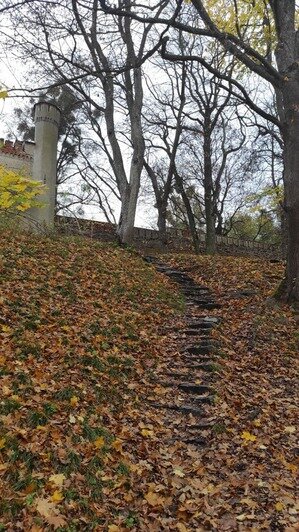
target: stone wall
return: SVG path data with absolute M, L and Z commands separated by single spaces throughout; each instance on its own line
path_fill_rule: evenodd
M 12 170 L 17 172 L 21 172 L 25 175 L 32 176 L 33 153 L 35 144 L 30 142 L 25 142 L 15 141 L 15 142 L 8 140 L 0 139 L 0 165 L 4 166 Z
M 133 245 L 140 250 L 174 252 L 192 252 L 192 244 L 190 236 L 188 232 L 169 228 L 168 233 L 167 245 L 161 243 L 159 232 L 151 229 L 135 227 Z M 60 233 L 67 234 L 76 234 L 103 241 L 116 242 L 116 227 L 112 224 L 90 220 L 72 218 L 70 217 L 56 216 L 56 225 Z M 281 254 L 279 248 L 274 245 L 258 242 L 251 241 L 230 237 L 217 236 L 217 249 L 218 253 L 248 256 L 259 256 L 272 259 L 281 259 Z M 201 249 L 204 253 L 205 247 L 204 235 L 200 235 Z

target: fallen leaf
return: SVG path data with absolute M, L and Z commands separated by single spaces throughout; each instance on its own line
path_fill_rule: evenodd
M 163 507 L 164 500 L 165 499 L 153 491 L 149 491 L 144 497 L 149 504 L 154 507 L 162 505 Z
M 142 436 L 146 437 L 150 436 L 150 437 L 154 435 L 154 431 L 145 428 L 141 430 L 141 432 Z
M 105 441 L 103 437 L 101 437 L 103 436 L 99 437 L 93 442 L 96 449 L 100 449 L 105 445 Z
M 120 452 L 122 449 L 122 444 L 123 444 L 122 440 L 118 439 L 117 439 L 112 443 L 112 446 L 116 451 Z
M 54 530 L 66 526 L 67 522 L 63 516 L 59 514 L 57 515 L 50 515 L 50 516 L 46 518 L 47 522 L 54 527 Z
M 247 514 L 241 514 L 237 516 L 236 515 L 236 519 L 241 522 L 245 520 L 246 518 L 247 520 Z
M 49 477 L 49 479 L 54 485 L 58 487 L 62 487 L 63 483 L 66 478 L 64 474 L 54 474 Z
M 256 436 L 250 433 L 250 432 L 245 431 L 241 434 L 241 438 L 247 441 L 252 441 L 252 442 L 256 441 Z
M 291 434 L 295 433 L 296 431 L 296 427 L 294 426 L 287 426 L 286 428 L 285 426 L 284 432 Z
M 243 504 L 245 504 L 251 508 L 256 508 L 258 507 L 258 503 L 251 499 L 247 497 L 248 498 L 244 498 L 239 501 Z
M 6 333 L 10 333 L 12 332 L 12 328 L 11 327 L 6 325 L 2 325 L 2 331 Z M 1 94 L 1 91 L 0 93 Z M 0 97 L 1 99 L 1 96 Z
M 76 396 L 72 396 L 70 400 L 71 407 L 72 406 L 77 406 L 79 401 L 79 398 Z
M 279 512 L 284 510 L 284 504 L 280 502 L 277 502 L 275 505 L 276 512 L 277 511 Z
M 51 500 L 54 502 L 61 502 L 64 498 L 64 497 L 61 491 L 57 490 L 55 490 L 51 497 Z
M 179 468 L 175 468 L 173 471 L 174 475 L 175 475 L 182 478 L 185 477 L 185 473 Z
M 180 532 L 188 532 L 188 530 L 185 526 L 184 524 L 180 523 L 179 522 L 176 526 L 179 531 Z
M 54 503 L 46 499 L 45 499 L 40 498 L 36 499 L 36 509 L 41 516 L 45 517 L 49 517 L 55 513 L 53 511 L 55 507 L 54 504 Z

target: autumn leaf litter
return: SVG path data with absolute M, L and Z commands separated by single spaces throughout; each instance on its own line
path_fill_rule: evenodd
M 111 246 L 78 239 L 44 238 L 6 233 L 1 235 L 0 392 L 0 521 L 3 530 L 106 530 L 111 532 L 119 530 L 296 530 L 299 508 L 295 498 L 295 480 L 298 469 L 298 447 L 296 443 L 296 353 L 298 349 L 298 334 L 289 308 L 277 305 L 269 298 L 282 274 L 281 265 L 260 260 L 226 257 L 164 257 L 169 263 L 186 271 L 198 282 L 205 282 L 224 305 L 208 314 L 221 317 L 221 324 L 214 333 L 221 347 L 221 371 L 217 377 L 217 400 L 212 410 L 217 422 L 207 447 L 200 449 L 175 439 L 165 410 L 150 408 L 148 399 L 167 396 L 170 392 L 157 383 L 157 376 L 173 357 L 178 359 L 179 325 L 184 323 L 182 299 L 175 286 L 134 253 Z M 249 290 L 250 296 L 239 295 L 243 289 Z

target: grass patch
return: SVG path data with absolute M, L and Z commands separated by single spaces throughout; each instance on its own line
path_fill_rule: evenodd
M 160 350 L 159 329 L 182 310 L 181 299 L 168 281 L 163 279 L 144 263 L 137 253 L 79 238 L 62 238 L 57 235 L 41 237 L 5 228 L 0 234 L 1 311 L 0 342 L 4 349 L 0 356 L 0 464 L 4 469 L 0 476 L 0 491 L 4 494 L 1 508 L 3 525 L 13 529 L 23 520 L 25 528 L 30 530 L 34 527 L 50 528 L 46 518 L 38 510 L 38 501 L 45 500 L 51 505 L 53 492 L 61 490 L 63 499 L 55 502 L 55 507 L 68 524 L 60 530 L 82 530 L 87 522 L 90 531 L 106 525 L 108 515 L 115 515 L 130 528 L 135 522 L 135 513 L 114 511 L 120 503 L 112 503 L 122 489 L 129 492 L 132 473 L 126 457 L 129 447 L 135 454 L 136 442 L 131 442 L 127 450 L 121 430 L 129 422 L 133 439 L 140 434 L 138 426 L 144 416 L 138 411 L 148 360 L 155 364 Z M 49 479 L 54 475 L 62 475 L 62 486 L 54 486 Z M 101 516 L 101 505 L 105 506 L 105 513 Z M 140 390 L 134 389 L 140 380 Z

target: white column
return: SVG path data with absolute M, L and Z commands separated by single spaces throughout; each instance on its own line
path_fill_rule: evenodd
M 60 120 L 60 112 L 59 108 L 52 104 L 44 102 L 40 102 L 35 105 L 35 144 L 32 173 L 32 179 L 43 183 L 46 187 L 45 192 L 37 198 L 44 204 L 42 208 L 33 208 L 28 211 L 28 215 L 42 226 L 53 227 L 55 215 L 56 190 L 57 184 L 57 153 L 58 131 Z

